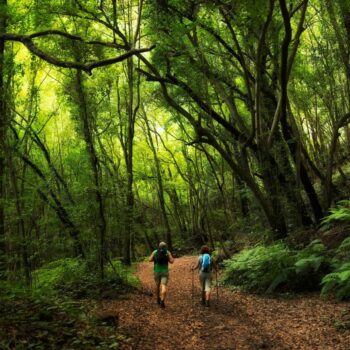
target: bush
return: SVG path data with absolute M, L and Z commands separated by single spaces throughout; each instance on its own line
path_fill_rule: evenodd
M 75 299 L 90 298 L 113 298 L 126 292 L 130 292 L 135 286 L 137 282 L 130 273 L 129 269 L 123 267 L 119 261 L 114 261 L 105 271 L 105 277 L 102 281 L 97 271 L 90 271 L 85 261 L 78 259 L 60 259 L 44 266 L 34 272 L 34 292 L 39 293 L 50 294 L 50 293 L 68 296 Z
M 334 224 L 336 224 L 340 222 L 345 222 L 350 223 L 350 200 L 343 200 L 338 202 L 335 208 L 331 208 L 330 210 L 330 214 L 327 216 L 322 220 L 322 225 L 324 229 L 328 229 L 329 228 Z
M 267 290 L 271 284 L 273 280 L 277 277 L 281 270 L 285 271 L 287 267 L 291 265 L 290 258 L 290 253 L 286 246 L 280 243 L 266 247 L 266 246 L 259 245 L 253 248 L 244 250 L 225 263 L 226 267 L 225 275 L 223 281 L 225 284 L 237 286 L 249 291 L 263 292 Z
M 44 266 L 33 272 L 33 290 L 24 289 L 22 285 L 15 285 L 5 281 L 0 281 L 0 298 L 1 302 L 0 325 L 0 349 L 51 349 L 54 343 L 54 349 L 82 349 L 86 350 L 99 349 L 119 349 L 119 343 L 127 338 L 116 329 L 116 320 L 112 324 L 99 316 L 94 310 L 100 307 L 93 298 L 115 298 L 133 289 L 130 283 L 135 281 L 130 278 L 130 272 L 123 267 L 120 262 L 112 262 L 105 272 L 105 279 L 101 280 L 97 273 L 90 271 L 85 261 L 78 259 L 60 259 Z M 90 298 L 83 302 L 72 299 Z
M 328 271 L 329 265 L 325 247 L 320 240 L 315 240 L 305 248 L 299 251 L 292 250 L 281 242 L 268 246 L 259 245 L 253 248 L 244 250 L 235 256 L 226 263 L 226 269 L 223 281 L 226 285 L 236 286 L 246 291 L 263 292 L 271 293 L 275 291 L 300 291 L 313 290 L 318 288 L 325 271 Z
M 112 349 L 119 349 L 119 342 L 126 337 L 121 334 L 112 326 L 98 323 L 94 313 L 87 309 L 86 305 L 66 299 L 51 298 L 31 295 L 23 290 L 19 293 L 14 293 L 11 288 L 4 295 L 0 293 L 1 302 L 0 325 L 0 349 L 8 350 L 13 349 L 19 350 L 36 349 L 67 349 L 86 350 L 99 349 L 103 350 Z
M 50 292 L 52 292 L 55 285 L 63 281 L 69 281 L 78 279 L 82 275 L 86 272 L 86 265 L 84 261 L 78 259 L 68 258 L 60 259 L 47 264 L 33 272 L 33 277 L 34 289 L 39 291 L 44 290 Z
M 344 240 L 337 250 L 335 255 L 332 260 L 333 271 L 325 276 L 322 280 L 322 284 L 323 286 L 321 292 L 322 295 L 331 294 L 335 295 L 339 299 L 350 299 L 350 237 Z

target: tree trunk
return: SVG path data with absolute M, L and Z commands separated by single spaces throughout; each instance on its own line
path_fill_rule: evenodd
M 5 234 L 5 190 L 4 186 L 5 176 L 5 149 L 6 127 L 6 101 L 4 81 L 4 67 L 5 41 L 2 39 L 0 39 L 0 279 L 3 279 L 6 268 L 6 257 Z M 6 33 L 7 23 L 6 13 L 7 9 L 7 0 L 1 0 L 0 3 L 0 33 Z
M 30 160 L 27 156 L 19 154 L 21 158 L 44 182 L 49 195 L 51 197 L 52 201 L 49 198 L 45 193 L 38 189 L 38 192 L 40 196 L 55 212 L 63 225 L 68 231 L 72 239 L 74 244 L 75 256 L 85 258 L 84 251 L 79 239 L 80 233 L 78 229 L 74 224 L 65 208 L 62 204 L 50 185 L 44 174 L 39 167 Z
M 346 114 L 337 121 L 333 127 L 332 132 L 331 144 L 329 148 L 329 152 L 328 161 L 326 172 L 326 180 L 324 192 L 325 194 L 325 203 L 327 210 L 330 206 L 332 201 L 332 178 L 334 159 L 335 154 L 337 145 L 337 141 L 339 136 L 339 129 L 345 126 L 349 122 L 350 118 L 350 114 Z
M 14 197 L 18 224 L 17 226 L 20 237 L 21 242 L 20 242 L 22 262 L 24 271 L 25 281 L 26 286 L 31 286 L 31 270 L 29 261 L 28 250 L 28 242 L 26 232 L 22 207 L 23 207 L 18 186 L 16 176 L 16 171 L 14 167 L 13 160 L 9 149 L 7 160 L 9 161 L 7 163 L 9 171 L 9 175 L 11 180 L 13 193 L 14 193 Z
M 106 230 L 106 224 L 104 203 L 101 191 L 100 169 L 96 151 L 95 149 L 92 132 L 91 123 L 84 91 L 81 71 L 77 71 L 76 76 L 76 84 L 79 107 L 79 112 L 83 127 L 83 131 L 84 139 L 89 157 L 92 172 L 94 188 L 95 198 L 96 202 L 98 205 L 97 223 L 99 235 L 99 243 L 100 255 L 99 259 L 101 279 L 104 279 L 104 269 L 106 254 L 105 240 Z
M 148 119 L 146 112 L 143 109 L 143 114 L 147 130 L 147 134 L 149 142 L 150 148 L 151 148 L 155 164 L 156 175 L 158 188 L 158 195 L 160 207 L 162 214 L 165 227 L 166 231 L 166 238 L 168 249 L 172 252 L 172 237 L 171 230 L 165 205 L 164 191 L 163 180 L 161 173 L 161 165 L 157 153 L 153 140 Z
M 134 204 L 133 181 L 133 146 L 135 122 L 135 118 L 138 107 L 137 105 L 134 109 L 134 65 L 133 58 L 129 58 L 127 61 L 127 74 L 128 90 L 127 115 L 128 116 L 126 141 L 123 148 L 126 166 L 127 174 L 126 206 L 125 229 L 123 249 L 123 263 L 127 265 L 131 265 L 131 245 L 134 226 Z M 139 83 L 138 88 L 139 90 Z

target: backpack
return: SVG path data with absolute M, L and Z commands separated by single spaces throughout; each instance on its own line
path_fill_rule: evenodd
M 201 266 L 200 271 L 203 272 L 210 272 L 211 262 L 211 258 L 209 254 L 207 253 L 206 253 L 202 255 L 200 260 Z
M 167 248 L 163 247 L 158 249 L 157 250 L 154 256 L 154 260 L 156 264 L 165 265 L 167 264 L 169 259 L 168 256 Z

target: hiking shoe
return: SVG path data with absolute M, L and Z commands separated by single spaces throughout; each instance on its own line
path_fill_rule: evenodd
M 165 304 L 163 300 L 160 301 L 160 306 L 161 308 L 165 308 Z
M 205 302 L 205 306 L 208 307 L 210 307 L 210 303 L 209 300 L 206 300 Z
M 200 303 L 201 301 L 201 305 L 205 305 L 205 299 L 203 298 L 201 298 Z
M 160 306 L 161 302 L 161 299 L 158 295 L 157 300 L 157 302 Z

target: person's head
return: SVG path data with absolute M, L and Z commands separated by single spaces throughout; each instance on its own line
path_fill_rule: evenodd
M 201 248 L 201 254 L 209 254 L 210 252 L 210 250 L 208 246 L 207 245 L 203 245 Z
M 167 246 L 165 242 L 160 242 L 159 245 L 160 250 L 162 247 L 163 249 L 167 247 L 165 246 Z

